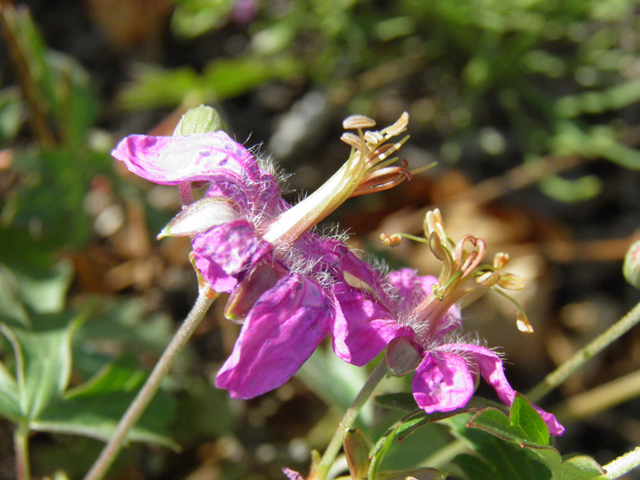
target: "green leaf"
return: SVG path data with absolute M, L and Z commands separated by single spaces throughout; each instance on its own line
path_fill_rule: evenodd
M 394 409 L 413 412 L 419 408 L 412 394 L 410 393 L 400 392 L 402 393 L 395 393 L 379 395 L 374 397 L 374 401 L 381 407 Z
M 520 427 L 528 438 L 534 442 L 543 445 L 548 445 L 550 438 L 549 430 L 544 420 L 527 399 L 520 394 L 517 394 L 511 409 L 510 418 L 512 425 Z
M 488 468 L 496 472 L 495 478 L 507 480 L 517 479 L 528 480 L 583 480 L 600 478 L 604 472 L 594 460 L 583 456 L 565 460 L 556 449 L 547 445 L 541 440 L 548 440 L 546 428 L 541 426 L 537 418 L 538 414 L 523 396 L 512 405 L 511 419 L 499 411 L 491 408 L 480 411 L 471 417 L 467 414 L 451 417 L 443 422 L 451 427 L 455 434 L 465 440 L 486 463 Z M 481 464 L 462 457 L 459 464 L 472 480 L 485 479 L 488 471 Z
M 82 319 L 68 314 L 58 314 L 42 315 L 34 314 L 32 318 L 32 328 L 28 329 L 15 325 L 10 326 L 6 323 L 0 324 L 0 330 L 9 340 L 13 347 L 16 364 L 16 375 L 20 402 L 21 422 L 28 424 L 34 419 L 58 396 L 66 389 L 71 371 L 71 338 Z
M 552 478 L 550 470 L 541 462 L 531 456 L 523 449 L 514 443 L 504 441 L 488 432 L 474 428 L 467 428 L 471 414 L 462 414 L 443 421 L 451 427 L 455 435 L 466 441 L 470 446 L 483 460 L 487 464 L 469 462 L 467 457 L 463 456 L 458 464 L 458 456 L 454 460 L 465 472 L 471 480 L 485 480 L 490 471 L 494 471 L 493 480 L 548 480 Z M 508 424 L 508 417 L 494 409 L 497 414 L 502 415 Z M 482 476 L 472 476 L 478 474 Z M 497 421 L 501 424 L 505 423 Z
M 21 417 L 20 408 L 20 401 L 18 393 L 18 385 L 15 378 L 6 368 L 3 363 L 0 362 L 0 415 L 12 421 L 17 423 Z
M 92 231 L 92 223 L 83 205 L 92 182 L 97 174 L 112 175 L 112 158 L 106 153 L 97 153 L 67 146 L 39 150 L 33 149 L 16 150 L 14 164 L 23 179 L 13 202 L 14 214 L 11 220 L 11 227 L 27 232 L 31 238 L 29 243 L 36 244 L 41 248 L 57 249 L 61 246 L 82 247 L 88 239 Z
M 388 452 L 397 436 L 398 429 L 402 422 L 398 422 L 387 431 L 375 444 L 370 453 L 371 462 L 369 470 L 369 479 L 375 479 L 378 471 L 384 458 Z
M 72 279 L 73 270 L 70 262 L 66 260 L 57 260 L 31 239 L 27 232 L 15 229 L 1 229 L 0 234 L 0 301 L 2 316 L 16 319 L 26 324 L 27 315 L 24 310 L 24 306 L 39 313 L 57 313 L 63 310 L 66 299 L 66 293 Z
M 499 473 L 494 470 L 491 465 L 479 457 L 466 454 L 461 454 L 456 456 L 454 462 L 461 468 L 468 478 L 475 480 L 494 480 L 500 477 Z
M 147 375 L 136 368 L 134 357 L 124 357 L 110 365 L 88 382 L 68 392 L 54 402 L 30 425 L 33 430 L 83 435 L 107 441 L 112 435 L 120 419 L 136 395 Z M 154 398 L 148 408 L 128 435 L 129 440 L 160 444 L 178 450 L 179 446 L 171 440 L 166 430 L 166 425 L 171 422 L 175 415 L 174 403 L 164 394 L 159 393 Z
M 448 412 L 435 412 L 431 414 L 427 414 L 421 410 L 419 410 L 403 418 L 398 427 L 398 439 L 401 441 L 418 429 L 431 423 L 464 413 L 480 411 L 489 407 L 500 408 L 504 407 L 495 402 L 481 398 L 472 398 L 465 407 Z
M 368 471 L 370 466 L 369 452 L 373 445 L 371 441 L 363 431 L 357 428 L 347 430 L 343 442 L 345 454 L 352 480 L 359 480 L 364 478 Z
M 484 430 L 502 439 L 516 443 L 521 446 L 540 447 L 541 445 L 531 441 L 525 432 L 520 426 L 512 425 L 509 418 L 501 412 L 492 408 L 488 408 L 476 413 L 469 422 L 468 426 Z

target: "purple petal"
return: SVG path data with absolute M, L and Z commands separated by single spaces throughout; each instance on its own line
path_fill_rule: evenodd
M 439 349 L 453 349 L 468 357 L 478 366 L 479 372 L 485 380 L 488 383 L 493 387 L 501 401 L 510 407 L 515 399 L 515 393 L 505 376 L 503 363 L 500 357 L 493 351 L 484 347 L 470 344 L 464 345 L 442 345 Z M 551 434 L 557 436 L 563 434 L 565 429 L 557 420 L 555 416 L 534 405 L 534 407 L 543 418 L 548 427 Z
M 154 183 L 169 185 L 176 185 L 184 182 L 211 181 L 212 176 L 220 173 L 221 169 L 231 174 L 237 179 L 247 178 L 251 180 L 259 180 L 261 173 L 255 159 L 245 148 L 235 142 L 223 131 L 182 136 L 156 136 L 132 135 L 124 138 L 112 152 L 113 157 L 124 162 L 130 171 Z
M 256 235 L 254 227 L 246 220 L 240 219 L 214 227 L 206 232 L 195 236 L 192 243 L 196 266 L 212 287 L 219 279 L 221 270 L 228 276 L 237 278 L 248 271 L 253 266 L 269 255 L 272 249 L 271 245 Z
M 389 282 L 397 289 L 400 297 L 411 305 L 407 308 L 412 308 L 425 298 L 431 291 L 431 286 L 437 282 L 436 276 L 419 276 L 415 270 L 408 268 L 405 268 L 390 272 L 388 278 Z
M 255 397 L 282 385 L 291 377 L 310 356 L 329 330 L 331 310 L 327 297 L 318 285 L 309 279 L 295 273 L 277 282 L 276 286 L 263 294 L 248 315 L 231 355 L 219 371 L 216 384 L 220 388 L 228 389 L 232 397 L 246 399 Z
M 427 413 L 451 411 L 465 406 L 474 393 L 475 385 L 466 360 L 454 353 L 439 351 L 435 353 L 427 352 L 423 360 L 415 372 L 412 384 L 413 395 L 419 406 Z
M 407 312 L 415 308 L 423 300 L 428 296 L 432 294 L 432 286 L 437 283 L 438 279 L 433 276 L 421 276 L 413 269 L 405 268 L 389 273 L 388 278 L 389 282 L 396 288 L 402 301 L 402 311 Z M 462 323 L 462 319 L 460 309 L 453 304 L 440 320 L 433 336 L 441 338 L 447 333 L 460 327 Z
M 413 330 L 398 323 L 384 307 L 370 295 L 356 288 L 341 284 L 337 284 L 331 289 L 335 302 L 335 317 L 331 327 L 334 351 L 339 358 L 351 364 L 358 366 L 364 365 L 377 356 L 392 339 L 402 336 L 413 336 Z

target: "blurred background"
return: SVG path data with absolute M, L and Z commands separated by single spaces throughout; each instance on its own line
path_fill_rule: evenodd
M 630 309 L 640 297 L 621 277 L 622 259 L 631 242 L 640 236 L 640 3 L 635 0 L 154 0 L 2 1 L 0 61 L 0 305 L 8 312 L 20 305 L 37 315 L 85 312 L 86 320 L 74 336 L 71 388 L 89 380 L 108 365 L 118 365 L 134 391 L 196 299 L 197 282 L 188 260 L 189 240 L 174 238 L 156 241 L 155 236 L 180 208 L 177 190 L 150 184 L 129 174 L 108 154 L 120 138 L 131 133 L 170 135 L 183 112 L 202 103 L 216 107 L 239 143 L 256 146 L 292 176 L 286 198 L 292 202 L 327 179 L 348 157 L 349 147 L 340 141 L 343 117 L 357 113 L 373 117 L 382 129 L 408 111 L 410 138 L 400 153 L 414 169 L 437 160 L 438 166 L 391 190 L 348 200 L 328 221 L 351 233 L 351 245 L 390 264 L 438 273 L 426 246 L 405 241 L 392 251 L 379 241 L 380 232 L 421 234 L 426 210 L 440 207 L 448 233 L 454 240 L 469 232 L 487 241 L 489 259 L 498 251 L 510 252 L 513 270 L 527 278 L 527 288 L 518 295 L 536 331 L 530 336 L 517 331 L 514 306 L 498 297 L 485 297 L 464 312 L 467 327 L 507 354 L 507 376 L 516 390 L 524 392 Z M 365 374 L 319 351 L 294 379 L 276 391 L 248 402 L 234 401 L 213 386 L 215 374 L 233 346 L 239 328 L 223 319 L 221 298 L 201 326 L 164 386 L 155 425 L 169 447 L 138 443 L 125 450 L 111 473 L 113 479 L 280 479 L 283 465 L 307 473 L 310 448 L 322 449 Z M 569 432 L 556 443 L 562 453 L 584 452 L 604 464 L 640 443 L 640 384 L 607 385 L 635 371 L 640 363 L 640 335 L 633 330 L 544 399 L 542 405 L 559 413 Z M 30 438 L 34 476 L 64 471 L 69 478 L 81 478 L 103 444 L 81 436 L 43 431 Z M 431 425 L 408 439 L 386 460 L 389 468 L 416 466 L 451 440 L 443 425 Z M 14 478 L 11 422 L 0 420 L 0 478 Z M 370 405 L 361 422 L 370 431 L 381 433 L 401 414 Z M 387 381 L 381 391 L 406 390 L 407 378 Z M 3 340 L 2 357 L 11 365 L 11 347 Z M 592 397 L 583 394 L 603 385 Z

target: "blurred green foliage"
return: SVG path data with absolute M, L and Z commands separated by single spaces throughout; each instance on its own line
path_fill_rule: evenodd
M 632 147 L 638 142 L 621 112 L 639 101 L 640 51 L 637 36 L 637 0 L 512 0 L 504 1 L 482 0 L 409 0 L 375 3 L 353 0 L 293 0 L 288 2 L 256 3 L 255 20 L 248 25 L 246 46 L 239 53 L 212 60 L 200 74 L 187 67 L 172 70 L 141 68 L 131 84 L 120 93 L 123 106 L 136 109 L 184 103 L 220 101 L 256 90 L 267 83 L 294 79 L 310 88 L 322 90 L 353 112 L 375 115 L 378 98 L 402 92 L 416 129 L 440 139 L 442 159 L 457 162 L 470 145 L 477 145 L 485 157 L 506 155 L 528 163 L 548 155 L 578 155 L 584 158 L 605 158 L 629 169 L 640 169 L 640 156 Z M 243 2 L 212 0 L 177 0 L 172 25 L 176 35 L 192 37 L 226 25 Z M 581 201 L 597 195 L 601 189 L 598 177 L 571 179 L 558 178 L 545 180 L 542 191 L 561 201 Z

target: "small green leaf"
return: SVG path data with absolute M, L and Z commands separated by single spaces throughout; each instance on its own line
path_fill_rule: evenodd
M 535 443 L 542 445 L 548 445 L 550 438 L 548 427 L 540 415 L 531 404 L 524 396 L 517 394 L 511 409 L 510 416 L 510 420 L 512 425 L 520 427 L 528 438 Z
M 363 479 L 369 470 L 370 465 L 369 452 L 374 444 L 361 429 L 348 429 L 345 435 L 343 443 L 345 454 L 352 480 L 358 480 Z
M 371 462 L 369 470 L 369 479 L 376 479 L 377 473 L 384 458 L 388 452 L 396 437 L 398 429 L 401 423 L 399 422 L 391 427 L 375 444 L 370 453 Z
M 498 437 L 511 442 L 516 443 L 522 446 L 529 446 L 536 447 L 540 445 L 530 440 L 522 428 L 519 426 L 512 425 L 508 417 L 504 413 L 492 408 L 487 408 L 475 414 L 468 423 L 468 426 L 481 429 Z
M 410 393 L 393 393 L 389 394 L 379 395 L 373 398 L 376 404 L 385 408 L 389 408 L 412 412 L 417 410 L 419 408 L 412 394 Z

